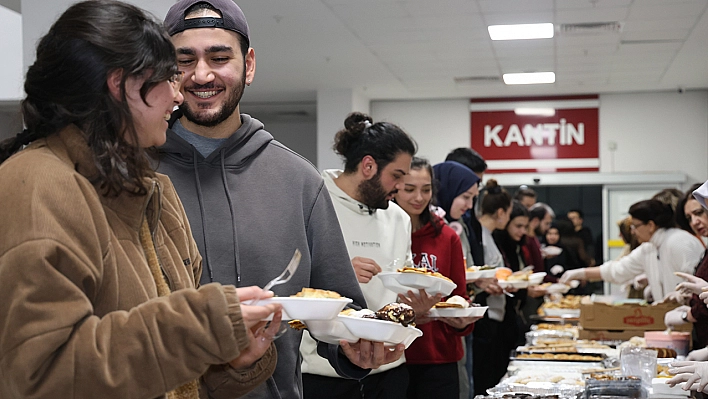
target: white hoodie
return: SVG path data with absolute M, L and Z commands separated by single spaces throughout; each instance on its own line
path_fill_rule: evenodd
M 412 229 L 409 216 L 396 204 L 390 201 L 388 209 L 377 209 L 370 213 L 367 206 L 355 200 L 338 187 L 333 180 L 343 172 L 340 170 L 324 170 L 323 176 L 337 215 L 349 254 L 350 259 L 358 256 L 374 259 L 385 272 L 394 271 L 405 263 L 412 264 L 411 245 L 411 235 Z M 316 353 L 316 342 L 305 331 L 300 348 L 303 359 L 301 372 L 332 377 L 339 377 L 326 360 Z M 360 285 L 369 309 L 376 311 L 388 303 L 396 302 L 398 295 L 384 287 L 380 279 L 375 275 L 368 283 Z M 371 371 L 374 374 L 394 368 L 405 362 L 403 355 L 398 361 L 383 366 Z M 392 264 L 397 259 L 396 266 Z

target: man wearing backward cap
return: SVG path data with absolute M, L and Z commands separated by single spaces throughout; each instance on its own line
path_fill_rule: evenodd
M 183 203 L 205 266 L 200 283 L 217 282 L 242 286 L 256 285 L 262 287 L 284 269 L 296 248 L 303 252 L 299 267 L 289 282 L 272 288 L 276 295 L 285 297 L 298 293 L 304 286 L 335 291 L 353 300 L 353 307 L 367 307 L 356 279 L 328 192 L 316 168 L 301 156 L 274 140 L 260 121 L 240 112 L 239 105 L 244 89 L 253 82 L 255 70 L 255 52 L 250 46 L 250 33 L 244 14 L 232 0 L 181 0 L 172 6 L 165 17 L 165 26 L 176 49 L 178 68 L 185 73 L 181 89 L 185 100 L 169 122 L 166 144 L 159 148 L 155 159 L 158 170 L 171 178 Z M 247 398 L 271 398 L 298 399 L 303 396 L 298 349 L 302 335 L 300 331 L 290 330 L 275 341 L 278 363 L 273 377 L 249 394 Z M 393 360 L 358 350 L 358 345 L 346 348 L 320 342 L 317 350 L 343 377 L 361 379 L 373 369 Z

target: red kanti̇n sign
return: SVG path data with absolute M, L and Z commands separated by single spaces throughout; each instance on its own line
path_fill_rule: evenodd
M 598 101 L 596 96 L 588 96 L 580 98 L 544 100 L 528 100 L 520 99 L 489 102 L 471 102 L 471 146 L 487 161 L 489 173 L 554 172 L 599 171 Z

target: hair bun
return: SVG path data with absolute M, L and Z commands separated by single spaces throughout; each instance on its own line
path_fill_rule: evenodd
M 498 184 L 498 182 L 494 179 L 489 179 L 486 183 L 485 187 L 488 193 L 493 194 L 497 194 L 501 193 L 502 189 Z
M 359 112 L 351 112 L 344 121 L 344 125 L 347 130 L 363 130 L 367 124 L 369 125 L 373 123 L 373 119 L 369 116 L 363 113 Z

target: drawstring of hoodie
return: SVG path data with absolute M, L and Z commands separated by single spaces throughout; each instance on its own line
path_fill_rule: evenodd
M 214 282 L 214 277 L 210 259 L 209 257 L 207 239 L 207 230 L 206 226 L 207 222 L 205 215 L 204 207 L 198 168 L 198 163 L 197 150 L 192 146 L 193 154 L 193 163 L 196 187 L 197 194 L 202 222 L 202 233 L 204 241 L 204 260 L 205 258 L 208 274 L 209 274 L 210 282 Z
M 230 191 L 228 187 L 226 174 L 225 169 L 225 159 L 224 154 L 225 150 L 222 148 L 220 152 L 221 167 L 222 177 L 222 181 L 226 195 L 231 217 L 233 240 L 234 261 L 236 268 L 237 278 L 237 282 L 240 283 L 241 279 L 239 256 L 237 234 L 233 204 L 232 197 L 231 199 Z

